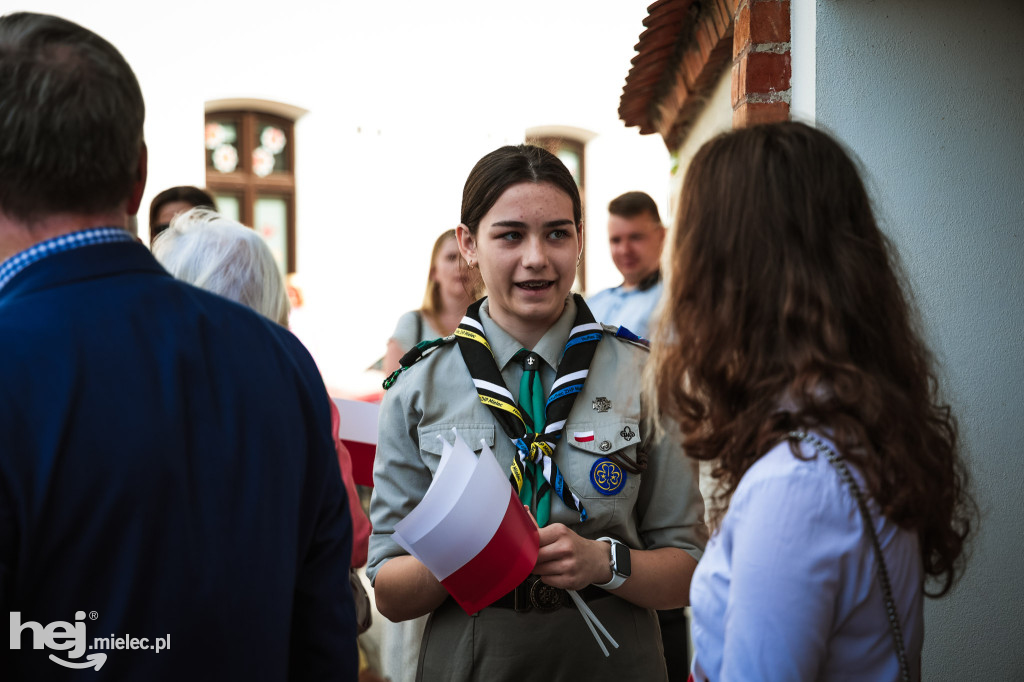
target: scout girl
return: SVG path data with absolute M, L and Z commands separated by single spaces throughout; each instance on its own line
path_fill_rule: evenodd
M 460 250 L 470 268 L 478 268 L 489 295 L 471 305 L 456 334 L 426 349 L 393 379 L 381 408 L 368 573 L 374 581 L 378 608 L 385 617 L 399 621 L 431 613 L 421 648 L 419 680 L 633 679 L 658 680 L 667 677 L 655 611 L 688 604 L 689 582 L 706 537 L 695 467 L 684 458 L 675 438 L 656 439 L 648 427 L 648 406 L 640 391 L 640 377 L 649 351 L 632 333 L 598 325 L 580 296 L 570 294 L 583 244 L 581 199 L 573 177 L 556 156 L 536 146 L 505 146 L 481 158 L 467 178 L 457 234 Z M 438 435 L 450 440 L 453 426 L 468 444 L 486 442 L 540 525 L 540 552 L 532 576 L 509 594 L 471 617 L 464 613 L 424 565 L 404 551 L 391 537 L 394 526 L 418 504 L 430 484 L 443 448 Z M 619 644 L 606 659 L 565 590 L 576 590 Z

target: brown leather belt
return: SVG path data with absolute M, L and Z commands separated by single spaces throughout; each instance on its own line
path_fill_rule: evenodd
M 571 607 L 575 608 L 575 604 L 566 590 L 548 585 L 542 582 L 539 576 L 530 575 L 524 582 L 492 604 L 493 607 L 514 609 L 518 614 L 535 610 L 542 613 L 551 612 L 563 607 Z M 587 602 L 606 597 L 612 596 L 611 593 L 594 585 L 590 585 L 576 592 Z

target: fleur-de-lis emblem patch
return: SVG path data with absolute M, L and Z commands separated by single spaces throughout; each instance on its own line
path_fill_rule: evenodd
M 627 441 L 632 440 L 636 435 L 628 425 L 620 432 L 620 436 Z
M 602 412 L 606 412 L 610 410 L 612 406 L 612 402 L 605 397 L 598 397 L 593 400 L 592 406 L 595 411 Z

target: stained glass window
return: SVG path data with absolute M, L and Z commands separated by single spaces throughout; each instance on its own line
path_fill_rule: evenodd
M 281 265 L 288 262 L 288 242 L 287 235 L 288 213 L 288 199 L 281 197 L 261 196 L 256 199 L 255 206 L 253 227 L 264 239 L 268 244 L 283 273 L 286 274 L 286 269 Z
M 219 212 L 225 217 L 237 222 L 241 222 L 241 196 L 236 194 L 214 193 L 214 199 Z
M 220 173 L 231 173 L 237 171 L 239 158 L 238 149 L 238 121 L 227 119 L 207 120 L 205 132 L 205 141 L 208 173 L 211 168 Z
M 260 177 L 265 177 L 273 173 L 282 173 L 290 170 L 287 148 L 288 144 L 288 137 L 281 127 L 265 121 L 258 120 L 254 130 L 256 138 L 253 142 L 253 172 Z
M 257 230 L 267 241 L 283 273 L 295 272 L 295 232 L 294 123 L 287 119 L 258 111 L 219 111 L 206 114 L 205 141 L 207 186 L 214 195 L 221 213 Z

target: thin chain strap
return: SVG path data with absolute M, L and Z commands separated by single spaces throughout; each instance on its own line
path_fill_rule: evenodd
M 841 479 L 848 485 L 853 496 L 857 503 L 870 537 L 878 565 L 878 576 L 883 592 L 887 614 L 899 664 L 901 679 L 905 682 L 911 682 L 904 646 L 902 631 L 892 595 L 891 584 L 879 541 L 866 503 L 861 490 L 846 465 L 829 445 L 815 436 L 802 431 L 794 431 L 787 434 L 790 438 L 803 441 L 811 445 L 821 454 L 825 456 L 838 473 Z

